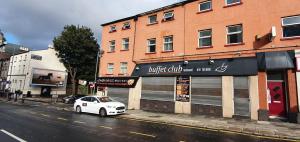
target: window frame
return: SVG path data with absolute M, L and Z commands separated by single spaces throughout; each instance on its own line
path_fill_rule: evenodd
M 131 26 L 130 22 L 125 22 L 124 24 L 123 22 L 123 26 L 122 29 L 125 30 L 132 28 L 131 27 Z
M 115 52 L 116 48 L 116 41 L 115 40 L 111 40 L 110 42 L 109 40 L 109 52 Z M 113 51 L 112 49 L 113 46 Z M 112 44 L 113 43 L 115 44 Z
M 110 25 L 110 31 L 108 32 L 116 32 L 117 30 L 116 25 L 112 25 L 111 27 Z
M 198 48 L 203 48 L 212 47 L 212 29 L 205 29 L 203 30 L 199 30 L 198 33 Z M 208 39 L 206 38 L 210 38 L 211 42 L 211 45 L 207 46 L 201 46 L 200 43 L 201 43 L 200 40 L 203 39 Z M 207 36 L 201 37 L 201 32 L 205 32 L 203 31 L 210 31 L 210 36 Z
M 148 16 L 148 24 L 153 24 L 158 23 L 157 18 L 157 14 L 153 15 Z M 151 22 L 151 17 L 154 17 L 155 15 L 155 21 L 153 22 Z
M 120 62 L 120 74 L 127 74 L 128 72 L 128 62 Z M 124 69 L 126 69 L 125 73 L 124 71 L 123 73 Z M 122 66 L 125 65 L 127 66 Z
M 237 25 L 232 25 L 226 26 L 226 43 L 227 45 L 242 44 L 244 41 L 243 37 L 244 39 L 243 34 L 243 25 L 241 24 L 235 24 Z M 241 34 L 242 38 L 241 42 L 233 43 L 229 43 L 228 41 L 228 37 L 231 35 L 236 35 L 237 34 Z M 229 33 L 229 27 L 234 27 L 235 26 L 240 26 L 241 27 L 241 31 L 237 32 Z
M 169 52 L 174 50 L 174 40 L 173 35 L 169 35 L 171 36 L 164 36 L 163 50 L 165 52 Z M 170 50 L 166 50 L 166 44 L 171 44 L 172 45 L 172 49 Z M 166 38 L 171 38 L 172 40 L 170 42 L 166 42 Z
M 228 4 L 228 0 L 225 0 L 226 7 L 227 6 L 236 5 L 237 4 L 241 4 L 242 2 L 242 0 L 239 0 L 239 2 L 236 2 Z
M 163 13 L 163 21 L 170 21 L 174 19 L 174 11 L 173 10 L 171 11 L 167 11 Z M 165 16 L 169 13 L 173 14 L 172 15 L 172 16 L 167 17 Z
M 125 51 L 129 50 L 129 42 L 130 42 L 129 38 L 123 38 L 122 41 L 122 50 Z M 124 40 L 129 40 L 127 42 Z M 124 47 L 128 46 L 127 47 L 127 48 Z
M 156 53 L 156 38 L 151 38 L 153 39 L 147 39 L 147 52 L 145 53 Z M 150 48 L 151 46 L 155 46 L 155 51 L 153 52 L 151 52 Z M 150 41 L 155 41 L 155 44 L 150 44 Z
M 107 66 L 107 74 L 113 74 L 114 72 L 114 63 L 108 63 Z M 110 71 L 111 71 L 111 72 L 110 73 Z
M 289 38 L 296 38 L 300 37 L 300 35 L 298 36 L 287 36 L 285 37 L 284 34 L 284 28 L 287 27 L 296 25 L 300 25 L 300 20 L 299 23 L 288 24 L 284 24 L 284 19 L 288 18 L 299 17 L 300 19 L 300 15 L 293 15 L 295 16 L 290 16 L 282 17 L 281 19 L 282 33 L 282 38 L 286 38 L 288 39 Z
M 212 10 L 212 0 L 205 0 L 207 1 L 203 1 L 199 3 L 198 8 L 198 12 L 202 12 Z M 210 2 L 210 8 L 208 9 L 201 10 L 201 4 L 203 4 L 207 3 Z

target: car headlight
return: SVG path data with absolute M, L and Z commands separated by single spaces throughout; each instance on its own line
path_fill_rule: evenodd
M 107 106 L 107 108 L 116 108 L 116 106 Z

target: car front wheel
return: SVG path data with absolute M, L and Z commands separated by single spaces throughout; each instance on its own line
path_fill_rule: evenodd
M 99 113 L 101 117 L 105 117 L 107 114 L 105 109 L 103 108 L 101 108 Z
M 76 107 L 76 112 L 79 113 L 81 113 L 81 107 L 79 106 Z

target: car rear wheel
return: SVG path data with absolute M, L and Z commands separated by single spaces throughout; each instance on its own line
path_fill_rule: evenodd
M 81 107 L 79 106 L 76 107 L 76 112 L 79 113 L 81 113 Z
M 107 114 L 105 109 L 103 108 L 101 108 L 99 113 L 101 117 L 105 117 Z

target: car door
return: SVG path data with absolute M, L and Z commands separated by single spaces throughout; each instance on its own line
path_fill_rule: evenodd
M 80 103 L 81 107 L 81 111 L 84 112 L 89 112 L 88 106 L 89 106 L 90 97 L 86 97 L 81 99 L 81 105 Z
M 88 106 L 90 113 L 98 114 L 99 112 L 99 102 L 95 97 L 91 97 L 91 101 L 89 103 L 89 108 Z

